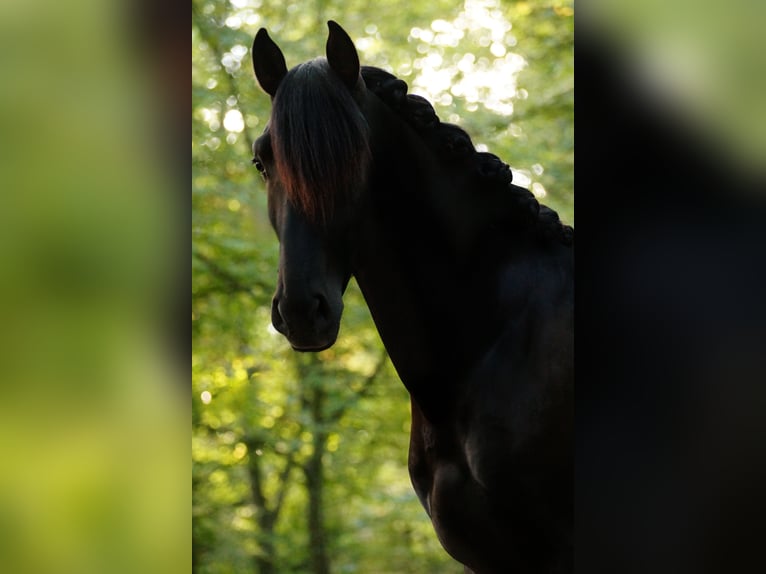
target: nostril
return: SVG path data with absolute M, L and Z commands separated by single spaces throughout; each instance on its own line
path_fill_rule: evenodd
M 272 301 L 272 324 L 275 329 L 280 333 L 287 334 L 287 330 L 285 321 L 280 310 L 280 300 L 275 297 Z
M 273 298 L 272 303 L 272 322 L 278 330 L 292 319 L 296 319 L 303 317 L 326 320 L 330 319 L 332 315 L 330 304 L 325 296 L 321 294 L 316 294 L 303 299 L 295 300 L 291 298 L 289 302 L 281 298 Z
M 330 310 L 329 304 L 326 298 L 322 295 L 314 295 L 314 303 L 313 314 L 317 317 L 325 320 L 329 320 L 331 315 Z

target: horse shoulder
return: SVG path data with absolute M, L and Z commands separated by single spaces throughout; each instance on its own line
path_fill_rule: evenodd
M 573 425 L 573 292 L 570 261 L 565 256 L 562 261 L 547 265 L 531 258 L 509 265 L 499 279 L 501 308 L 506 318 L 493 344 L 475 364 L 460 403 L 464 451 L 469 468 L 477 480 L 488 487 L 511 477 L 516 479 L 530 472 L 530 483 L 539 469 L 561 469 L 571 464 Z

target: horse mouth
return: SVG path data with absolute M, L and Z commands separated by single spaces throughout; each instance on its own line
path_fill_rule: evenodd
M 328 343 L 320 345 L 298 345 L 290 343 L 293 350 L 299 352 L 305 353 L 314 352 L 320 352 L 332 347 L 335 342 L 335 340 Z
M 323 351 L 333 346 L 337 339 L 338 331 L 337 327 L 323 332 L 302 333 L 293 331 L 281 332 L 285 337 L 294 351 L 305 353 L 314 353 Z
M 285 322 L 280 322 L 275 325 L 272 321 L 272 325 L 276 331 L 283 335 L 294 351 L 301 352 L 319 352 L 327 349 L 334 345 L 337 339 L 339 325 L 318 331 L 314 329 L 302 330 L 294 328 L 290 329 Z

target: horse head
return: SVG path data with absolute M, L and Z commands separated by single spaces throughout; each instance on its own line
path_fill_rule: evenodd
M 267 128 L 254 144 L 254 164 L 267 182 L 269 218 L 280 242 L 278 285 L 272 303 L 272 324 L 298 351 L 319 351 L 330 347 L 337 338 L 343 306 L 342 297 L 351 276 L 353 207 L 362 194 L 370 161 L 368 127 L 361 110 L 365 93 L 357 52 L 352 41 L 339 25 L 330 21 L 326 57 L 305 62 L 288 71 L 283 53 L 263 28 L 256 35 L 252 50 L 254 72 L 259 85 L 272 99 L 272 112 Z

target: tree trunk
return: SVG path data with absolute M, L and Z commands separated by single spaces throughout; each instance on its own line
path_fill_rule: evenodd
M 323 413 L 324 393 L 321 388 L 314 388 L 309 394 L 309 407 L 311 411 L 314 424 L 316 424 L 312 439 L 313 451 L 304 468 L 309 499 L 308 504 L 308 524 L 310 548 L 310 561 L 312 574 L 330 574 L 330 566 L 327 548 L 327 538 L 324 521 L 324 488 L 323 455 L 325 451 L 327 440 L 327 433 L 324 427 Z
M 255 557 L 256 574 L 276 574 L 276 567 L 274 562 L 275 554 L 275 549 L 273 543 L 264 536 L 264 539 L 260 540 L 260 545 L 265 555 Z
M 251 488 L 253 497 L 256 501 L 256 520 L 258 527 L 257 540 L 261 553 L 254 557 L 255 567 L 256 574 L 276 574 L 276 549 L 274 543 L 275 534 L 274 529 L 276 516 L 266 506 L 260 488 L 260 480 L 254 477 L 261 472 L 257 466 L 257 462 L 250 462 Z
M 260 465 L 260 460 L 256 453 L 262 443 L 253 437 L 244 437 L 244 441 L 247 445 L 250 452 L 247 466 L 250 484 L 252 499 L 255 506 L 255 517 L 258 528 L 257 540 L 261 553 L 254 557 L 255 570 L 256 574 L 276 574 L 277 555 L 274 542 L 275 536 L 275 527 L 289 482 L 290 471 L 293 465 L 292 457 L 288 457 L 279 479 L 279 490 L 270 505 L 266 498 L 263 488 L 262 469 Z

